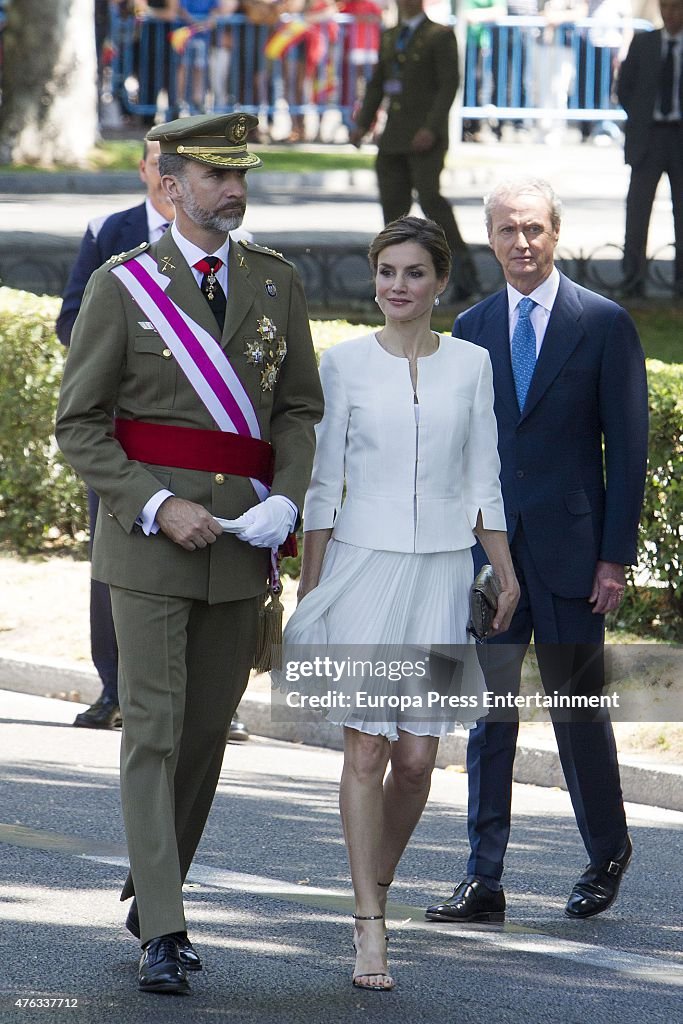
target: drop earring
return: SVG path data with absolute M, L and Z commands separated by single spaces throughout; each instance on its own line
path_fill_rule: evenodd
M 439 295 L 436 295 L 433 305 L 436 307 L 440 305 L 440 300 Z

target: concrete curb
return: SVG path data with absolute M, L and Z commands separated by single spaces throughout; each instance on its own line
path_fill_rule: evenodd
M 0 688 L 47 697 L 59 697 L 89 704 L 99 697 L 101 688 L 98 676 L 93 669 L 61 661 L 47 661 L 25 655 L 0 656 Z M 269 693 L 246 693 L 240 705 L 240 716 L 253 734 L 282 741 L 339 750 L 343 747 L 339 727 L 323 721 L 276 722 L 271 720 L 271 705 Z M 620 757 L 622 787 L 625 801 L 683 811 L 683 765 L 639 762 L 632 758 Z M 522 743 L 518 745 L 514 768 L 515 782 L 540 786 L 566 788 L 557 752 L 551 745 Z M 450 736 L 440 742 L 437 767 L 459 766 L 464 771 L 467 741 L 465 734 Z
M 138 171 L 88 171 L 42 172 L 28 171 L 22 172 L 2 171 L 0 175 L 0 193 L 23 195 L 71 194 L 88 195 L 139 194 L 142 200 L 143 193 Z M 270 192 L 307 191 L 314 192 L 364 194 L 374 199 L 377 194 L 376 176 L 373 170 L 359 168 L 318 171 L 313 172 L 267 171 L 254 172 L 249 179 L 249 189 L 252 196 Z M 452 176 L 445 172 L 449 181 Z

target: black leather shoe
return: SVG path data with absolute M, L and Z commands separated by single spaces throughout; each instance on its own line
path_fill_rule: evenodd
M 626 843 L 619 855 L 597 867 L 589 864 L 573 888 L 565 909 L 565 915 L 575 919 L 585 919 L 603 912 L 609 908 L 617 897 L 622 877 L 629 865 L 633 850 L 631 839 L 627 837 Z
M 440 904 L 428 907 L 425 914 L 427 920 L 461 923 L 474 922 L 502 923 L 505 918 L 505 897 L 502 890 L 494 891 L 488 889 L 481 881 L 475 880 L 471 882 L 463 881 L 454 890 L 452 896 Z
M 172 935 L 177 943 L 180 962 L 186 971 L 197 971 L 202 970 L 203 966 L 200 958 L 189 939 L 186 932 L 179 932 Z M 136 900 L 133 898 L 124 926 L 138 939 L 140 938 L 140 928 Z
M 190 988 L 185 969 L 180 961 L 177 939 L 172 935 L 164 935 L 149 941 L 145 946 L 140 960 L 138 986 L 141 991 L 170 994 L 189 994 Z
M 242 742 L 247 741 L 250 737 L 249 731 L 243 722 L 235 714 L 231 721 L 228 733 L 228 741 L 237 742 Z
M 82 727 L 96 729 L 112 729 L 121 727 L 122 721 L 119 705 L 113 701 L 101 697 L 89 708 L 76 716 L 73 725 L 77 727 Z

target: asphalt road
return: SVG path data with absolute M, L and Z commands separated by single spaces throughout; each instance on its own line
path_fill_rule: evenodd
M 260 739 L 228 747 L 216 802 L 187 886 L 188 927 L 207 968 L 193 979 L 189 998 L 143 995 L 136 991 L 137 945 L 123 928 L 124 910 L 117 898 L 125 867 L 125 848 L 118 801 L 118 734 L 71 729 L 74 704 L 0 690 L 0 918 L 3 941 L 0 976 L 0 1023 L 41 1020 L 126 1024 L 209 1021 L 249 1024 L 345 1024 L 350 1021 L 451 1022 L 458 1024 L 668 1024 L 681 1018 L 683 967 L 679 860 L 683 813 L 633 805 L 627 806 L 636 853 L 617 903 L 609 913 L 588 922 L 571 922 L 562 915 L 565 899 L 586 859 L 565 792 L 516 785 L 513 836 L 505 879 L 509 916 L 505 926 L 447 926 L 423 922 L 423 907 L 461 877 L 466 855 L 465 816 L 466 776 L 451 771 L 435 771 L 432 796 L 392 891 L 390 961 L 398 986 L 392 994 L 358 992 L 349 983 L 352 965 L 350 883 L 336 806 L 340 753 Z M 61 1006 L 25 1005 L 29 999 L 72 1001 Z

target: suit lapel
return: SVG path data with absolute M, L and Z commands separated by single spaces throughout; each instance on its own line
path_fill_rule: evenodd
M 242 252 L 237 244 L 231 241 L 228 260 L 228 297 L 224 330 L 221 338 L 216 320 L 187 263 L 173 240 L 171 232 L 167 231 L 151 250 L 157 260 L 160 271 L 171 280 L 165 293 L 185 312 L 226 348 L 244 321 L 255 300 L 257 290 L 250 278 L 248 263 L 248 252 Z M 255 320 L 252 333 L 256 332 L 257 325 Z
M 135 247 L 143 241 L 148 240 L 148 230 L 146 205 L 143 203 L 130 210 L 122 223 L 120 236 L 122 241 L 122 248 L 126 251 Z
M 232 240 L 230 244 L 228 262 L 228 297 L 225 322 L 221 343 L 223 348 L 227 347 L 252 307 L 256 296 L 256 289 L 250 278 L 249 261 L 249 253 Z M 254 319 L 252 334 L 256 332 L 257 325 Z
M 499 294 L 491 305 L 483 324 L 482 336 L 487 339 L 486 343 L 491 359 L 494 377 L 496 400 L 504 405 L 509 414 L 516 420 L 520 417 L 512 372 L 510 352 L 509 325 L 507 290 L 505 289 Z
M 408 38 L 408 42 L 406 48 L 406 52 L 409 52 L 419 45 L 421 39 L 430 23 L 429 19 L 425 17 L 422 20 Z
M 584 333 L 579 321 L 582 311 L 582 306 L 576 288 L 564 275 L 560 274 L 560 285 L 550 317 L 523 411 L 522 419 L 527 417 L 552 383 L 580 341 Z
M 176 245 L 169 229 L 162 237 L 153 249 L 160 272 L 171 280 L 165 292 L 178 306 L 217 340 L 220 340 L 219 329 L 215 318 L 193 275 L 192 271 Z

